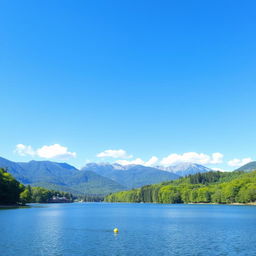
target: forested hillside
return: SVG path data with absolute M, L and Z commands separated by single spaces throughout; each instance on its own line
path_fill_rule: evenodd
M 4 169 L 0 168 L 0 204 L 7 205 L 21 204 L 32 203 L 46 203 L 51 201 L 54 196 L 64 197 L 72 202 L 74 196 L 70 193 L 53 190 L 49 190 L 44 188 L 38 187 L 25 186 L 17 181 L 13 176 Z
M 136 189 L 114 193 L 105 197 L 105 201 L 110 202 L 142 202 L 165 203 L 224 203 L 222 204 L 231 203 L 250 203 L 256 201 L 256 171 L 248 173 L 238 171 L 229 173 L 217 172 L 200 173 L 188 176 L 177 180 L 154 185 L 144 186 L 138 189 Z

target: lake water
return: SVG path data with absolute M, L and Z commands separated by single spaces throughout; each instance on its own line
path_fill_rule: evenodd
M 122 204 L 94 203 L 75 203 L 73 204 L 56 204 L 36 205 L 31 208 L 21 209 L 0 210 L 0 256 L 7 256 L 95 256 L 104 255 L 108 256 L 143 255 L 147 256 L 184 255 L 206 256 L 217 255 L 256 255 L 256 206 L 197 205 L 171 205 L 149 204 Z M 113 232 L 114 227 L 119 227 L 119 232 L 116 236 Z

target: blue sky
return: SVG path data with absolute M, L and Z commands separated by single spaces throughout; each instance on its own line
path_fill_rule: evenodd
M 14 161 L 43 160 L 66 161 L 77 166 L 82 166 L 88 161 L 142 161 L 146 162 L 154 156 L 158 159 L 157 163 L 172 163 L 183 160 L 193 160 L 211 167 L 231 170 L 243 163 L 256 158 L 256 117 L 256 32 L 255 1 L 137 1 L 65 1 L 1 1 L 0 8 L 0 94 L 1 104 L 0 155 Z M 114 150 L 103 153 L 100 158 L 96 156 L 106 150 Z M 213 153 L 220 153 L 214 159 Z

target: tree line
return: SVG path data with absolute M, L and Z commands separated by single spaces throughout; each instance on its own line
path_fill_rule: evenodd
M 100 202 L 104 201 L 104 196 L 98 195 L 87 194 L 83 196 L 81 196 L 83 202 Z
M 166 182 L 159 184 L 144 186 L 140 188 L 127 191 L 123 191 L 111 194 L 105 197 L 105 201 L 110 202 L 134 202 L 157 203 L 217 203 L 221 204 L 238 203 L 249 203 L 256 202 L 256 170 L 250 173 L 246 173 L 239 171 L 241 172 L 232 172 L 228 173 L 218 172 L 214 172 L 200 173 L 182 178 L 174 181 Z

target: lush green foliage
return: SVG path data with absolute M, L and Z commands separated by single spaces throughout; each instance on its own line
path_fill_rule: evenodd
M 13 178 L 11 174 L 10 174 L 5 170 L 0 168 L 0 204 L 15 204 L 19 202 L 20 200 L 20 193 L 24 190 L 24 186 L 17 181 L 17 180 Z
M 23 193 L 26 191 L 28 192 L 29 196 L 27 199 L 27 202 L 40 203 L 46 203 L 50 201 L 54 196 L 65 197 L 65 198 L 70 200 L 73 201 L 73 195 L 70 193 L 57 191 L 53 190 L 49 190 L 44 188 L 38 187 L 34 187 L 30 188 L 28 185 Z
M 256 171 L 250 173 L 238 172 L 225 173 L 219 172 L 211 172 L 200 174 L 191 175 L 177 180 L 154 185 L 145 186 L 141 188 L 128 191 L 124 191 L 111 194 L 105 197 L 105 201 L 112 202 L 143 202 L 166 203 L 248 203 L 256 201 Z
M 29 184 L 26 188 L 25 186 L 24 189 L 20 194 L 20 202 L 24 204 L 27 203 L 47 203 L 51 201 L 54 196 L 63 197 L 71 201 L 73 201 L 73 196 L 71 193 L 58 191 L 54 190 L 50 190 L 40 187 L 31 187 Z

